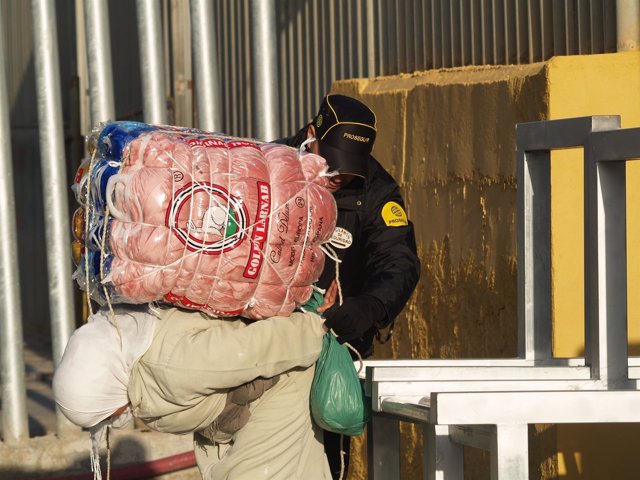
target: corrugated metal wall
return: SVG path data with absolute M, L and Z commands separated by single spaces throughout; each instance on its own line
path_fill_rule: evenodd
M 215 2 L 215 13 L 219 65 L 221 93 L 222 97 L 220 104 L 224 107 L 223 124 L 223 130 L 230 134 L 242 136 L 251 136 L 251 96 L 250 35 L 249 0 L 220 0 Z
M 376 0 L 374 14 L 378 28 L 376 35 L 376 72 L 384 74 L 469 65 L 488 65 L 533 63 L 547 59 L 554 55 L 566 55 L 614 52 L 616 48 L 615 0 L 407 0 L 395 2 Z
M 316 111 L 322 98 L 336 79 L 372 76 L 368 63 L 367 14 L 368 2 L 361 0 L 315 0 L 297 1 L 277 0 L 278 23 L 279 75 L 281 107 L 281 135 L 289 135 L 294 133 L 307 122 Z
M 558 55 L 614 52 L 616 48 L 616 19 L 615 0 L 276 0 L 279 62 L 278 66 L 281 107 L 280 135 L 289 135 L 305 124 L 315 112 L 322 97 L 336 79 L 385 75 L 429 69 L 470 65 L 513 64 L 533 63 Z M 225 130 L 236 135 L 251 136 L 251 90 L 249 8 L 249 0 L 218 0 L 215 6 L 221 67 Z
M 138 46 L 138 34 L 136 16 L 136 5 L 134 1 L 128 0 L 108 0 L 108 6 L 111 36 L 112 69 L 113 73 L 114 96 L 116 116 L 120 119 L 142 121 L 143 117 L 142 104 L 142 91 L 140 67 L 140 60 Z

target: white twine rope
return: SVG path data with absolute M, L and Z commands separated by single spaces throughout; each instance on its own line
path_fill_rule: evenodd
M 84 227 L 85 233 L 84 237 L 85 245 L 84 244 L 85 252 L 85 277 L 86 299 L 90 315 L 94 314 L 92 307 L 90 293 L 89 257 L 89 249 L 87 243 L 89 236 L 89 221 L 91 204 L 90 199 L 91 192 L 90 188 L 91 176 L 95 162 L 97 150 L 96 147 L 91 156 L 91 160 L 87 175 L 88 175 L 87 180 L 85 183 L 86 187 L 85 200 L 85 223 Z
M 93 316 L 93 310 L 91 302 L 90 287 L 89 260 L 89 246 L 86 244 L 89 239 L 89 227 L 90 209 L 92 205 L 90 201 L 91 191 L 91 173 L 95 164 L 97 148 L 92 152 L 89 168 L 87 175 L 85 201 L 85 269 L 86 297 L 89 313 Z M 108 205 L 105 209 L 105 221 L 103 225 L 102 237 L 100 246 L 101 250 L 100 269 L 101 280 L 104 280 L 104 260 L 105 256 L 104 247 L 106 243 L 107 219 L 109 212 Z M 94 474 L 94 480 L 102 480 L 99 452 L 92 448 L 90 456 L 91 469 Z M 106 286 L 103 285 L 103 289 L 109 308 L 112 320 L 117 332 L 122 348 L 122 336 L 115 315 Z M 106 461 L 107 469 L 106 480 L 110 480 L 111 467 L 110 432 L 110 427 L 107 427 L 106 434 L 107 460 Z
M 87 243 L 89 241 L 90 211 L 93 207 L 90 201 L 91 193 L 91 175 L 95 163 L 97 152 L 97 148 L 95 148 L 91 156 L 91 160 L 87 174 L 85 203 L 85 268 L 86 296 L 88 308 L 90 315 L 94 313 L 92 308 L 90 291 L 89 254 L 89 247 Z M 105 251 L 107 226 L 107 220 L 109 213 L 108 204 L 105 208 L 102 237 L 100 243 L 100 268 L 101 284 L 105 277 L 104 270 Z M 111 316 L 112 321 L 117 331 L 120 342 L 122 342 L 121 333 L 117 323 L 110 296 L 104 283 L 102 286 Z M 118 172 L 122 171 L 123 165 L 122 163 Z
M 306 152 L 306 146 L 311 143 L 315 142 L 317 139 L 314 137 L 309 137 L 301 143 L 298 154 L 299 156 Z
M 141 279 L 152 275 L 159 270 L 163 269 L 170 266 L 174 266 L 182 262 L 191 255 L 201 255 L 201 251 L 195 251 L 187 254 L 186 246 L 182 257 L 177 259 L 172 262 L 165 265 L 153 265 L 137 262 L 143 265 L 156 268 L 136 278 Z M 292 196 L 287 199 L 277 208 L 272 210 L 270 214 L 264 219 L 266 222 L 267 218 L 271 224 L 274 216 L 284 209 L 287 204 L 292 201 L 295 197 L 304 193 L 310 186 L 313 182 L 308 182 L 301 189 Z M 237 231 L 233 236 L 239 236 L 247 233 L 259 222 L 255 222 Z M 277 275 L 284 285 L 289 286 L 291 282 L 286 283 L 276 268 L 272 271 Z M 223 203 L 216 199 L 214 199 L 216 205 L 222 207 L 227 207 Z M 196 185 L 201 185 L 195 178 L 192 182 Z M 265 253 L 260 250 L 259 253 L 265 259 Z M 248 237 L 247 240 L 256 243 Z M 142 221 L 137 223 L 144 224 Z M 151 225 L 155 227 L 159 225 Z M 171 229 L 173 227 L 167 227 Z
M 107 467 L 107 473 L 106 480 L 110 480 L 111 466 L 111 458 L 110 439 L 110 435 L 111 427 L 107 427 L 106 436 L 107 459 L 106 465 Z
M 340 454 L 341 468 L 340 473 L 339 480 L 342 480 L 347 472 L 345 472 L 345 463 L 344 459 L 346 454 L 343 444 L 344 435 L 340 434 Z M 347 341 L 343 344 L 350 350 L 355 353 L 358 358 L 359 362 L 359 367 L 357 371 L 358 375 L 360 373 L 364 365 L 363 360 L 360 353 L 351 345 Z M 335 336 L 337 336 L 335 332 L 331 329 L 331 333 Z
M 99 452 L 95 451 L 92 447 L 90 454 L 90 458 L 91 470 L 93 473 L 94 480 L 102 480 L 102 476 L 101 472 Z
M 105 280 L 104 268 L 106 237 L 106 221 L 109 215 L 108 204 L 105 209 L 105 223 L 101 241 L 100 240 L 101 249 L 100 270 L 101 282 Z M 182 262 L 191 255 L 198 255 L 202 252 L 197 252 L 188 253 L 185 248 L 182 258 L 176 260 L 167 265 L 148 265 L 156 268 L 137 278 L 140 280 L 146 277 L 152 275 L 159 270 L 178 263 Z M 268 217 L 263 220 L 271 223 L 280 210 L 284 208 L 286 204 L 295 198 L 295 196 L 303 194 L 313 182 L 307 182 L 305 186 L 293 196 L 283 203 L 276 209 L 272 210 Z M 343 300 L 341 286 L 339 282 L 339 268 L 337 265 L 340 261 L 334 251 L 327 245 L 333 254 L 328 254 L 329 257 L 336 261 L 336 280 L 338 285 L 339 303 L 342 306 Z M 102 286 L 106 301 L 108 305 L 109 309 L 113 317 L 113 308 L 110 296 L 104 283 Z M 248 225 L 233 235 L 244 235 L 255 226 L 256 221 L 254 224 Z M 88 255 L 85 259 L 87 279 L 87 298 L 90 299 L 89 290 L 89 280 Z M 308 235 L 311 225 L 310 219 L 308 220 L 303 251 L 308 240 Z M 89 201 L 87 196 L 87 208 L 85 224 L 85 229 L 88 231 L 89 222 L 88 221 L 89 216 L 88 213 Z M 291 286 L 286 283 L 277 270 L 273 271 L 280 279 L 284 285 Z M 219 200 L 213 199 L 214 204 L 225 207 Z M 118 172 L 119 174 L 125 165 L 124 157 Z M 95 156 L 95 150 L 94 152 L 90 168 L 90 172 L 94 164 Z M 316 140 L 311 138 L 303 143 L 303 146 Z M 322 251 L 327 255 L 327 250 L 323 245 L 319 245 Z M 301 257 L 298 267 L 299 269 L 305 252 L 301 252 Z M 210 299 L 216 293 L 212 291 L 206 304 L 210 303 Z M 261 250 L 258 253 L 264 258 L 266 253 Z M 182 167 L 179 162 L 174 161 L 173 165 Z M 191 176 L 195 185 L 201 184 Z M 227 211 L 227 222 L 230 215 Z M 308 218 L 310 214 L 309 207 L 308 207 Z M 89 185 L 88 186 L 88 194 L 90 194 Z M 141 150 L 140 155 L 145 154 Z M 190 174 L 191 172 L 185 172 L 182 173 Z M 231 161 L 230 157 L 227 161 Z M 88 234 L 84 237 L 88 238 Z M 303 152 L 300 149 L 300 154 Z M 249 241 L 254 241 L 249 238 Z
M 343 296 L 340 279 L 340 263 L 343 261 L 339 259 L 337 254 L 328 242 L 320 246 L 321 250 L 331 259 L 335 262 L 336 274 L 336 282 L 338 293 L 339 305 L 342 306 L 343 302 Z
M 345 454 L 343 443 L 344 436 L 340 434 L 340 456 L 341 468 L 340 473 L 339 480 L 342 480 L 345 473 L 345 463 L 344 459 L 346 452 Z
M 100 270 L 101 282 L 104 294 L 110 313 L 112 322 L 116 329 L 120 343 L 122 349 L 122 338 L 118 323 L 114 312 L 109 293 L 106 286 L 103 282 L 105 277 L 104 270 L 105 250 L 106 240 L 107 224 L 107 220 L 109 213 L 109 209 L 107 205 L 105 208 L 105 221 L 103 225 L 103 229 L 101 242 L 100 246 L 101 250 L 100 266 Z

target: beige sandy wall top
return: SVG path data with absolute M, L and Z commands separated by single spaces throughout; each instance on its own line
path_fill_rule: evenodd
M 515 123 L 545 119 L 547 94 L 544 64 L 527 66 L 464 68 L 399 76 L 337 82 L 333 91 L 355 95 L 367 103 L 377 114 L 379 135 L 373 153 L 397 179 L 403 190 L 409 216 L 415 225 L 422 270 L 420 285 L 407 310 L 410 321 L 399 320 L 391 349 L 379 347 L 380 354 L 406 357 L 515 356 L 516 322 L 515 272 L 516 252 L 515 207 Z
M 417 358 L 499 357 L 516 355 L 516 230 L 515 123 L 545 119 L 547 110 L 547 83 L 543 63 L 529 66 L 465 68 L 373 79 L 337 82 L 331 90 L 359 97 L 377 113 L 378 133 L 373 155 L 394 175 L 402 187 L 409 217 L 415 224 L 419 255 L 422 263 L 419 287 L 398 322 L 391 343 L 376 347 L 376 357 Z M 408 435 L 403 478 L 420 478 L 420 445 Z M 364 478 L 362 467 L 357 461 L 351 478 Z M 469 462 L 470 469 L 476 468 L 476 462 Z

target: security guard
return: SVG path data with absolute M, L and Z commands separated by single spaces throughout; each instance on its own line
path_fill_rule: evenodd
M 385 342 L 390 337 L 394 321 L 411 295 L 419 279 L 420 264 L 417 256 L 413 224 L 408 220 L 397 183 L 370 154 L 376 137 L 376 116 L 368 107 L 356 99 L 342 95 L 333 94 L 325 97 L 313 122 L 302 128 L 297 135 L 279 141 L 298 148 L 307 141 L 306 149 L 324 157 L 332 171 L 337 171 L 338 175 L 331 177 L 329 188 L 333 193 L 338 207 L 337 227 L 331 242 L 341 260 L 337 274 L 335 263 L 327 259 L 326 266 L 318 285 L 322 288 L 328 288 L 328 295 L 335 295 L 337 275 L 344 299 L 342 306 L 337 303 L 324 312 L 325 324 L 336 332 L 340 341 L 349 341 L 365 358 L 373 353 L 373 337 L 381 341 L 380 330 L 389 327 Z M 340 456 L 339 437 L 325 431 L 325 447 L 335 479 L 340 471 Z M 349 444 L 345 441 L 344 450 L 349 453 Z

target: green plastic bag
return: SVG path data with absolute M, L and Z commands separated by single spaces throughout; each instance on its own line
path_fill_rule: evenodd
M 370 415 L 370 409 L 364 400 L 364 393 L 350 354 L 346 346 L 339 343 L 332 333 L 328 332 L 323 338 L 323 344 L 321 353 L 316 365 L 316 370 L 311 389 L 310 400 L 312 416 L 317 425 L 326 430 L 343 435 L 356 436 L 362 433 Z

